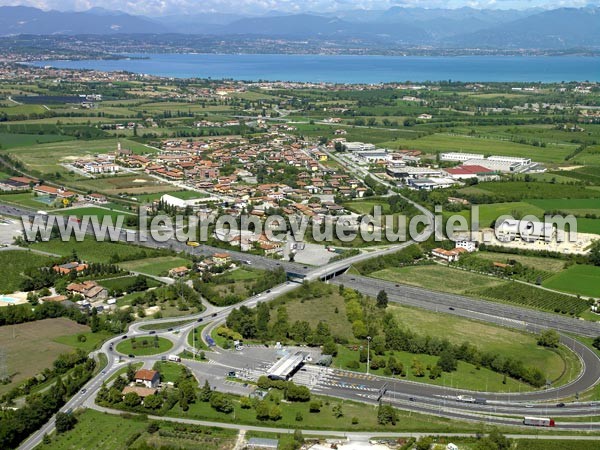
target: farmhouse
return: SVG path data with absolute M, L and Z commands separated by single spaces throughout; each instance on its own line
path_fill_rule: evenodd
M 466 252 L 465 248 L 456 248 L 452 250 L 446 250 L 442 248 L 436 248 L 431 251 L 432 256 L 450 262 L 458 261 L 460 257 L 461 253 Z
M 87 269 L 88 265 L 84 263 L 80 263 L 75 261 L 68 263 L 53 266 L 54 271 L 60 274 L 68 274 L 72 272 L 72 271 L 76 272 L 80 272 Z
M 160 381 L 160 374 L 158 371 L 145 369 L 139 369 L 135 374 L 134 378 L 136 384 L 140 384 L 152 389 L 157 387 Z
M 67 291 L 73 294 L 77 294 L 81 295 L 86 299 L 94 301 L 97 300 L 102 300 L 108 298 L 108 293 L 107 289 L 99 285 L 94 281 L 85 281 L 81 283 L 72 283 L 67 286 Z

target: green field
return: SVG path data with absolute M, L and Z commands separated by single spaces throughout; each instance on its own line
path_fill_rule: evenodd
M 185 366 L 181 364 L 173 362 L 165 361 L 158 361 L 153 365 L 153 370 L 159 371 L 161 376 L 161 382 L 171 382 L 175 383 L 180 377 L 182 370 Z
M 559 259 L 511 254 L 504 254 L 492 252 L 480 251 L 476 253 L 476 257 L 495 262 L 500 262 L 505 263 L 509 260 L 514 260 L 525 266 L 545 272 L 558 273 L 565 269 L 565 261 Z
M 49 211 L 55 208 L 47 204 L 46 202 L 42 201 L 42 197 L 38 197 L 31 192 L 21 192 L 19 193 L 0 194 L 0 202 L 6 203 L 13 204 L 30 208 L 37 210 L 42 210 Z
M 84 350 L 87 354 L 99 348 L 103 342 L 113 336 L 110 332 L 104 331 L 100 331 L 95 333 L 91 332 L 85 332 L 76 334 L 71 334 L 57 337 L 53 339 L 55 342 Z
M 127 259 L 132 258 L 141 259 L 161 254 L 154 250 L 123 243 L 107 242 L 98 242 L 88 238 L 81 242 L 73 240 L 66 242 L 54 239 L 47 242 L 38 242 L 31 244 L 31 248 L 64 256 L 71 255 L 74 249 L 79 258 L 84 260 L 93 262 L 106 263 L 110 262 L 112 257 L 116 255 L 121 259 Z
M 47 143 L 73 140 L 75 138 L 71 136 L 59 135 L 50 135 L 28 134 L 10 133 L 0 132 L 0 149 L 8 149 L 16 147 L 29 146 Z
M 483 351 L 487 351 L 512 356 L 533 366 L 538 367 L 545 372 L 550 380 L 558 380 L 565 369 L 565 363 L 561 354 L 537 345 L 537 337 L 531 334 L 496 326 L 481 322 L 462 318 L 458 316 L 393 305 L 387 308 L 397 319 L 402 324 L 415 332 L 425 333 L 432 337 L 447 338 L 451 343 L 460 344 L 465 341 L 471 343 Z M 581 369 L 579 361 L 575 355 L 565 350 L 562 354 L 567 356 L 567 371 L 568 375 L 563 381 L 568 381 L 578 374 Z
M 572 214 L 584 215 L 587 214 L 596 214 L 600 215 L 600 200 L 597 198 L 587 198 L 585 199 L 538 199 L 530 200 L 527 202 L 547 211 L 560 210 Z
M 0 292 L 5 294 L 17 291 L 25 278 L 24 271 L 28 269 L 33 269 L 45 266 L 52 262 L 51 258 L 46 256 L 27 251 L 13 250 L 7 251 L 0 251 L 0 264 L 3 268 L 3 274 L 0 278 Z
M 134 283 L 137 277 L 135 276 L 121 276 L 108 279 L 99 280 L 99 284 L 110 290 L 114 290 L 127 291 L 130 286 Z M 146 282 L 149 288 L 160 286 L 161 284 L 160 282 L 150 278 L 142 277 L 146 279 Z
M 145 337 L 140 337 L 127 339 L 117 344 L 116 351 L 126 355 L 145 356 L 153 355 L 167 352 L 169 350 L 173 347 L 173 343 L 168 339 L 156 336 L 149 336 Z
M 186 266 L 192 263 L 190 260 L 179 257 L 171 256 L 166 256 L 162 257 L 157 257 L 124 262 L 119 264 L 119 266 L 128 271 L 137 272 L 157 276 L 166 275 L 169 270 L 175 267 Z
M 122 216 L 123 224 L 125 224 L 125 219 L 129 216 L 137 217 L 136 215 L 130 212 L 108 209 L 97 207 L 83 207 L 79 208 L 72 208 L 54 211 L 54 214 L 66 216 L 74 216 L 78 218 L 85 216 L 96 216 L 100 221 L 104 220 L 104 217 L 110 217 L 113 224 L 118 224 L 117 219 Z
M 544 281 L 543 286 L 548 288 L 576 294 L 593 297 L 600 298 L 600 267 L 585 265 L 573 265 L 561 273 L 555 275 Z

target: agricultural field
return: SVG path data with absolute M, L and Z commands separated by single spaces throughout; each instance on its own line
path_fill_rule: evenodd
M 590 297 L 600 298 L 600 267 L 585 265 L 572 265 L 572 266 L 544 281 L 543 286 L 552 289 Z
M 30 146 L 40 144 L 73 140 L 75 137 L 60 135 L 50 135 L 28 134 L 8 133 L 0 132 L 0 149 L 9 149 L 17 147 Z
M 135 283 L 137 276 L 122 276 L 106 279 L 98 280 L 98 283 L 109 290 L 118 291 L 126 291 Z M 160 286 L 161 283 L 151 278 L 143 277 L 146 281 L 149 288 L 154 287 Z
M 550 200 L 557 199 L 578 199 L 600 199 L 600 192 L 581 185 L 567 185 L 558 183 L 544 182 L 505 181 L 503 182 L 486 182 L 480 183 L 473 187 L 464 188 L 457 191 L 460 193 L 490 193 L 505 197 L 509 199 L 521 200 L 526 199 L 546 199 Z
M 153 178 L 145 174 L 142 173 L 133 175 L 123 175 L 108 177 L 97 179 L 88 179 L 75 181 L 71 183 L 72 186 L 81 190 L 99 192 L 108 195 L 125 195 L 134 196 L 141 194 L 165 193 L 178 190 L 180 189 L 167 183 Z
M 0 251 L 0 264 L 3 268 L 0 286 L 0 293 L 5 294 L 14 292 L 19 290 L 21 283 L 25 278 L 24 271 L 29 269 L 46 266 L 52 262 L 52 258 L 31 252 L 18 250 L 11 250 L 7 251 Z
M 37 242 L 30 245 L 31 248 L 63 256 L 71 255 L 74 250 L 80 259 L 87 261 L 102 263 L 117 262 L 116 260 L 142 259 L 155 256 L 162 256 L 161 252 L 154 250 L 129 244 L 110 242 L 98 242 L 86 237 L 82 242 L 72 241 L 66 242 L 56 239 L 51 240 L 47 242 Z
M 493 277 L 467 272 L 459 272 L 455 269 L 439 265 L 427 265 L 425 266 L 416 266 L 388 268 L 370 274 L 371 277 L 393 282 L 398 282 L 419 287 L 447 292 L 457 294 L 466 294 L 473 290 L 496 286 L 502 284 L 502 281 Z
M 478 208 L 479 228 L 485 228 L 492 227 L 496 219 L 503 215 L 507 215 L 519 218 L 530 214 L 543 220 L 544 210 L 526 202 L 506 202 L 504 203 L 496 203 L 476 205 L 471 206 L 469 210 L 463 210 L 457 213 L 451 212 L 443 212 L 444 218 L 457 214 L 466 218 L 470 225 L 473 209 Z
M 480 251 L 476 253 L 476 257 L 495 262 L 500 262 L 505 263 L 510 260 L 518 262 L 523 265 L 530 267 L 536 270 L 552 273 L 561 273 L 565 268 L 566 262 L 560 259 L 510 254 L 503 254 L 494 252 Z
M 135 260 L 136 261 L 128 261 L 120 263 L 119 266 L 124 269 L 129 271 L 142 273 L 155 276 L 166 276 L 168 271 L 175 267 L 186 266 L 192 263 L 190 260 L 179 257 L 171 256 L 165 256 L 163 257 L 159 257 Z
M 572 149 L 568 147 L 548 147 L 544 148 L 516 143 L 499 139 L 488 139 L 473 137 L 466 135 L 447 134 L 439 133 L 415 139 L 399 139 L 379 144 L 391 148 L 404 148 L 417 149 L 428 153 L 451 152 L 462 152 L 481 153 L 481 149 L 485 149 L 485 153 L 502 156 L 521 156 L 526 155 L 536 161 L 550 163 L 558 163 L 563 162 L 565 157 L 571 153 Z
M 60 354 L 73 351 L 70 340 L 80 334 L 87 335 L 90 330 L 88 326 L 82 325 L 65 318 L 56 318 L 20 324 L 0 327 L 0 342 L 6 355 L 7 371 L 11 379 L 11 383 L 4 385 L 0 385 L 0 395 L 8 391 L 24 380 L 37 374 L 47 367 L 51 367 L 53 362 Z

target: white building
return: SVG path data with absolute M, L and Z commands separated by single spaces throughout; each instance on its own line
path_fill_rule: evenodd
M 510 219 L 506 219 L 495 225 L 497 239 L 503 242 L 509 242 L 518 239 L 525 242 L 533 242 L 538 241 L 551 242 L 555 236 L 556 230 L 552 223 L 538 222 Z
M 359 142 L 346 142 L 344 145 L 347 151 L 351 152 L 364 151 L 371 151 L 376 149 L 375 145 L 374 144 Z
M 478 249 L 477 248 L 476 242 L 469 240 L 464 239 L 466 240 L 458 240 L 454 243 L 456 248 L 461 248 L 465 249 L 468 253 L 474 252 Z
M 484 154 L 477 154 L 457 152 L 449 152 L 445 153 L 440 153 L 440 161 L 450 161 L 463 162 L 474 159 L 484 159 Z

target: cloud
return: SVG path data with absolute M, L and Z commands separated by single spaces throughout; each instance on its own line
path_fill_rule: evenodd
M 174 14 L 199 14 L 205 12 L 216 12 L 255 15 L 261 15 L 272 11 L 289 12 L 301 12 L 305 11 L 322 12 L 333 12 L 351 9 L 386 9 L 393 6 L 436 8 L 469 6 L 477 8 L 516 8 L 573 6 L 579 7 L 589 3 L 598 4 L 598 0 L 124 0 L 0 0 L 0 6 L 15 5 L 31 6 L 46 10 L 54 9 L 64 11 L 70 10 L 83 11 L 95 7 L 126 12 L 131 14 L 155 16 Z

